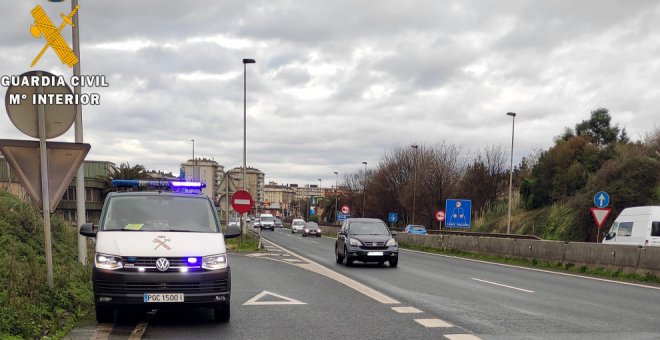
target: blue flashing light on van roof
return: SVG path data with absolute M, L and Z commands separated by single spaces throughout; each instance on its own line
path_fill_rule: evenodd
M 161 190 L 164 189 L 169 189 L 176 192 L 188 193 L 201 192 L 201 189 L 205 188 L 206 184 L 202 182 L 165 181 L 153 180 L 128 180 L 123 179 L 119 180 L 112 180 L 111 185 L 118 188 L 137 188 Z

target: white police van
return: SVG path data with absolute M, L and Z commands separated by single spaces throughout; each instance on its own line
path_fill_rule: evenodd
M 211 199 L 201 193 L 204 183 L 131 180 L 114 180 L 113 186 L 130 190 L 110 193 L 105 200 L 98 226 L 88 223 L 81 226 L 80 234 L 96 238 L 94 263 L 92 275 L 96 318 L 99 323 L 114 321 L 115 310 L 122 307 L 148 309 L 194 307 L 208 307 L 214 310 L 214 320 L 227 322 L 230 317 L 231 274 L 226 252 L 225 239 L 240 236 L 240 228 L 235 228 L 232 233 L 223 234 L 217 212 Z

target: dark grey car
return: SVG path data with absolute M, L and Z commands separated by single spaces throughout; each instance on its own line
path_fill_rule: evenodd
M 352 218 L 344 221 L 338 234 L 335 246 L 335 255 L 337 263 L 342 263 L 348 266 L 352 265 L 354 261 L 367 262 L 375 262 L 381 264 L 387 261 L 392 268 L 398 266 L 398 245 L 393 237 L 397 232 L 391 232 L 385 223 L 381 219 L 361 218 Z

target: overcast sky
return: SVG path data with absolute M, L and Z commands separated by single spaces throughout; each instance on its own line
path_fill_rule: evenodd
M 195 140 L 195 156 L 213 159 L 229 169 L 243 164 L 243 58 L 255 58 L 256 64 L 247 65 L 247 164 L 265 172 L 267 182 L 292 183 L 334 185 L 336 170 L 342 175 L 363 169 L 362 161 L 374 168 L 385 152 L 415 144 L 431 146 L 442 143 L 457 145 L 466 153 L 496 145 L 510 151 L 512 121 L 506 112 L 516 112 L 514 162 L 538 149 L 547 149 L 564 129 L 590 117 L 590 112 L 602 106 L 610 110 L 613 120 L 636 141 L 660 126 L 660 1 L 487 1 L 399 1 L 377 0 L 288 1 L 272 0 L 257 1 L 81 0 L 79 12 L 82 74 L 106 76 L 109 88 L 83 88 L 83 92 L 101 94 L 101 106 L 83 106 L 84 141 L 92 146 L 88 159 L 144 165 L 148 169 L 178 172 L 179 166 L 193 155 L 191 138 Z M 56 26 L 63 22 L 58 13 L 70 11 L 70 2 L 50 3 L 44 0 L 1 1 L 0 75 L 17 75 L 37 68 L 70 77 L 72 71 L 49 49 L 33 69 L 29 65 L 46 42 L 30 35 L 31 9 L 40 3 Z M 0 114 L 0 139 L 32 139 L 15 128 L 6 114 Z M 74 142 L 74 128 L 54 141 Z M 71 28 L 66 26 L 62 33 L 71 45 Z

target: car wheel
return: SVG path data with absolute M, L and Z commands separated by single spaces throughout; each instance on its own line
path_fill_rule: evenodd
M 220 306 L 221 307 L 215 308 L 214 309 L 214 320 L 220 322 L 228 322 L 230 318 L 230 305 L 229 303 L 225 303 Z
M 344 247 L 343 265 L 344 264 L 346 266 L 352 266 L 353 262 L 352 258 L 351 260 L 345 249 Z
M 340 255 L 337 247 L 335 247 L 335 253 L 336 259 L 336 263 L 340 264 L 343 263 L 343 256 Z
M 398 257 L 396 257 L 389 260 L 389 266 L 393 268 L 397 267 L 398 263 Z
M 95 309 L 96 319 L 98 323 L 112 323 L 114 320 L 114 311 L 111 307 L 95 305 Z
M 294 230 L 291 230 L 291 233 L 294 234 L 295 233 Z
M 317 234 L 317 237 L 321 237 L 321 234 Z

